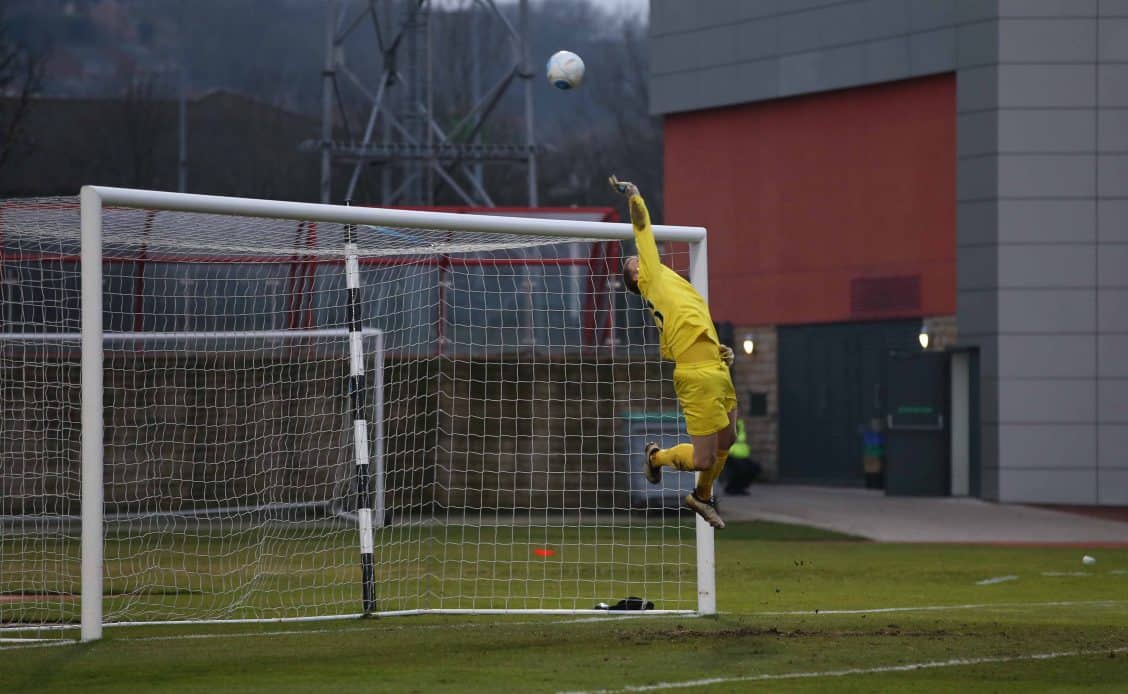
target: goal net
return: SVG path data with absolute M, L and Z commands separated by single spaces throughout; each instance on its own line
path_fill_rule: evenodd
M 320 619 L 359 615 L 464 611 L 582 612 L 633 595 L 654 603 L 656 612 L 713 612 L 712 532 L 677 502 L 693 483 L 688 473 L 667 474 L 662 488 L 650 488 L 639 473 L 639 452 L 648 439 L 670 444 L 684 436 L 670 377 L 641 301 L 618 290 L 618 261 L 630 225 L 341 207 L 87 187 L 81 199 L 6 200 L 0 210 L 0 638 L 46 638 L 81 626 L 83 638 L 99 638 L 103 624 Z M 699 243 L 703 229 L 658 226 L 659 240 Z M 684 268 L 690 265 L 693 243 L 669 243 L 666 261 Z

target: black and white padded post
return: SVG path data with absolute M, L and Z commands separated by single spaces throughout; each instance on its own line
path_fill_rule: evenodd
M 352 411 L 357 487 L 356 500 L 361 556 L 363 613 L 370 614 L 375 611 L 373 545 L 372 501 L 370 487 L 368 423 L 365 417 L 365 381 L 363 351 L 363 340 L 360 313 L 360 290 L 358 253 L 355 224 L 345 224 L 345 254 L 347 305 L 346 313 L 348 325 L 350 365 L 349 390 Z

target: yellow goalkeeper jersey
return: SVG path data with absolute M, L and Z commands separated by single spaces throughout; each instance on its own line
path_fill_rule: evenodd
M 638 287 L 653 317 L 660 335 L 661 356 L 675 361 L 703 335 L 719 347 L 719 340 L 708 308 L 704 300 L 691 284 L 676 272 L 662 264 L 650 222 L 648 211 L 641 195 L 634 195 L 629 200 L 630 211 L 639 260 Z

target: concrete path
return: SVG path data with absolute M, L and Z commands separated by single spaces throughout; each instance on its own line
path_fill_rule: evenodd
M 1043 543 L 1108 544 L 1128 545 L 1128 523 L 1021 505 L 992 503 L 970 498 L 887 497 L 881 490 L 764 484 L 750 486 L 748 496 L 720 496 L 720 511 L 726 520 L 767 520 L 812 526 L 887 542 Z

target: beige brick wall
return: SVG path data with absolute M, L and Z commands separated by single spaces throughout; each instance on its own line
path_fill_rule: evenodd
M 923 324 L 927 327 L 930 337 L 929 349 L 940 351 L 955 345 L 958 339 L 956 316 L 938 316 L 924 319 Z
M 586 359 L 558 361 L 500 360 L 455 361 L 428 359 L 389 362 L 387 374 L 386 440 L 389 505 L 430 504 L 458 507 L 591 507 L 616 503 L 614 478 L 619 442 L 618 416 L 630 410 L 651 411 L 677 409 L 670 381 L 673 364 Z M 146 355 L 110 362 L 106 377 L 107 502 L 110 511 L 167 507 L 175 501 L 308 502 L 347 495 L 351 485 L 349 420 L 342 391 L 348 373 L 345 358 L 323 359 L 316 364 L 276 355 L 254 359 L 212 354 L 201 357 Z M 79 392 L 76 361 L 39 358 L 17 366 L 11 358 L 0 375 L 0 513 L 77 513 Z M 745 417 L 752 457 L 763 466 L 766 480 L 778 477 L 778 339 L 773 326 L 737 326 L 734 384 L 741 407 L 747 406 L 749 391 L 767 393 L 767 416 Z M 927 318 L 933 349 L 944 349 L 957 341 L 954 316 Z M 739 343 L 750 333 L 757 347 L 751 357 L 742 353 Z
M 422 359 L 391 361 L 386 370 L 385 440 L 388 505 L 402 510 L 434 504 L 462 508 L 595 508 L 624 503 L 615 466 L 623 467 L 619 417 L 627 411 L 675 410 L 670 363 L 582 359 L 532 362 L 528 358 L 481 360 Z M 348 373 L 348 359 L 277 354 L 247 358 L 230 352 L 198 355 L 119 355 L 108 361 L 105 380 L 105 497 L 108 512 L 185 509 L 222 504 L 308 503 L 351 498 L 354 473 L 348 400 L 343 395 Z M 0 514 L 77 514 L 79 487 L 79 368 L 74 359 L 37 357 L 17 365 L 13 357 L 0 371 Z
M 775 479 L 778 475 L 778 380 L 777 333 L 774 326 L 739 326 L 734 329 L 737 356 L 733 371 L 734 386 L 742 409 L 747 406 L 749 391 L 763 392 L 767 394 L 767 416 L 744 417 L 752 458 L 763 466 L 763 479 Z M 755 349 L 752 355 L 745 355 L 741 347 L 745 335 L 752 335 L 755 343 Z

